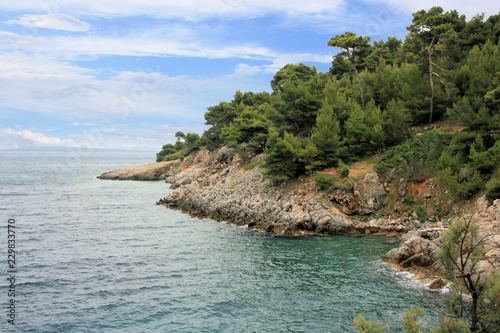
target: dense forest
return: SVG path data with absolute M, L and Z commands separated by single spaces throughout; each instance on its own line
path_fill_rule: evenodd
M 371 42 L 370 37 L 357 35 L 351 32 L 338 35 L 325 42 L 333 51 L 341 51 L 333 57 L 329 73 L 318 72 L 315 67 L 302 64 L 288 64 L 277 72 L 270 83 L 272 92 L 236 92 L 232 100 L 210 106 L 205 114 L 206 125 L 211 126 L 202 134 L 178 132 L 176 144 L 165 144 L 157 155 L 157 161 L 177 159 L 202 148 L 211 150 L 224 145 L 235 148 L 240 155 L 249 160 L 257 154 L 266 153 L 262 165 L 266 176 L 279 183 L 306 174 L 322 182 L 322 169 L 337 168 L 344 174 L 349 174 L 349 164 L 368 158 L 377 160 L 376 171 L 387 179 L 419 179 L 436 177 L 457 194 L 466 198 L 485 190 L 490 200 L 500 196 L 500 40 L 500 13 L 486 19 L 483 15 L 477 15 L 468 21 L 456 11 L 445 12 L 440 6 L 416 12 L 403 41 L 393 37 Z

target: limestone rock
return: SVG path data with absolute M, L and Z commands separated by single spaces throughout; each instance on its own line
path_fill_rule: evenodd
M 163 162 L 156 162 L 142 165 L 130 168 L 120 169 L 105 173 L 97 177 L 98 178 L 104 180 L 127 180 L 150 181 L 159 180 L 163 179 L 168 171 L 172 168 L 178 164 L 178 161 L 165 161 Z
M 341 210 L 348 215 L 366 215 L 374 212 L 382 206 L 382 199 L 386 192 L 384 186 L 380 181 L 377 173 L 373 172 L 374 173 L 368 173 L 359 181 L 354 184 L 352 192 L 347 192 L 343 190 L 337 190 L 332 194 L 330 196 L 330 200 L 340 205 Z
M 326 198 L 320 193 L 310 191 L 311 186 L 303 182 L 308 180 L 297 180 L 298 184 L 284 184 L 277 187 L 272 180 L 264 178 L 262 169 L 258 167 L 248 170 L 240 167 L 237 155 L 232 149 L 223 148 L 210 152 L 202 151 L 185 159 L 177 171 L 165 179 L 175 191 L 160 202 L 169 207 L 179 209 L 195 216 L 231 222 L 240 225 L 246 225 L 267 232 L 297 235 L 310 234 L 341 234 L 357 232 L 356 223 L 349 219 L 341 212 Z M 256 156 L 255 161 L 259 160 L 263 156 Z M 309 192 L 305 198 L 303 192 Z
M 431 240 L 416 236 L 412 236 L 404 242 L 397 248 L 390 250 L 384 257 L 384 259 L 399 265 L 402 267 L 409 267 L 413 266 L 426 267 L 432 266 L 436 261 L 435 255 L 434 253 L 437 247 Z
M 429 289 L 440 289 L 444 288 L 447 284 L 447 283 L 444 279 L 440 278 L 437 278 L 428 285 Z

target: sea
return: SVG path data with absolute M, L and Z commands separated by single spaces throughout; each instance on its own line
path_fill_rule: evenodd
M 162 181 L 141 182 L 100 180 L 95 178 L 104 172 L 154 161 L 156 155 L 151 152 L 121 152 L 68 149 L 59 151 L 0 151 L 0 266 L 0 332 L 234 332 L 238 333 L 255 332 L 354 332 L 353 319 L 361 312 L 367 319 L 379 319 L 393 332 L 401 332 L 401 314 L 412 305 L 425 308 L 425 320 L 429 325 L 436 321 L 443 292 L 430 290 L 406 273 L 396 271 L 379 259 L 399 243 L 398 239 L 382 236 L 287 237 L 261 233 L 251 229 L 213 220 L 193 218 L 181 212 L 155 205 L 158 200 L 172 192 L 168 184 Z

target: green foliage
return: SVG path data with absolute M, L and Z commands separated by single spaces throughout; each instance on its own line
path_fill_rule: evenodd
M 463 320 L 459 319 L 451 318 L 447 317 L 443 317 L 429 333 L 471 333 L 468 323 Z
M 273 126 L 283 131 L 287 131 L 304 137 L 310 135 L 311 130 L 315 123 L 317 113 L 322 104 L 322 93 L 327 77 L 324 73 L 317 73 L 315 66 L 310 67 L 303 64 L 294 65 L 290 64 L 284 67 L 276 73 L 271 82 L 273 93 L 271 97 L 271 103 L 277 112 L 272 118 Z
M 402 317 L 403 328 L 403 333 L 422 333 L 421 327 L 424 325 L 423 318 L 424 313 L 424 309 L 420 307 L 411 307 L 404 313 Z
M 335 55 L 328 73 L 317 72 L 316 67 L 303 64 L 288 64 L 276 72 L 270 84 L 273 93 L 263 92 L 258 93 L 236 91 L 232 100 L 208 107 L 204 118 L 208 127 L 201 137 L 193 133 L 176 133 L 177 143 L 164 145 L 157 155 L 157 160 L 178 158 L 202 148 L 211 150 L 224 145 L 233 147 L 247 157 L 264 152 L 268 155 L 263 165 L 269 178 L 281 181 L 337 165 L 340 160 L 351 162 L 376 154 L 383 153 L 376 170 L 388 178 L 426 178 L 438 175 L 454 191 L 465 196 L 471 196 L 484 189 L 492 175 L 497 172 L 500 158 L 500 15 L 495 15 L 485 20 L 484 15 L 478 15 L 466 23 L 465 17 L 454 10 L 446 12 L 440 7 L 415 12 L 404 43 L 395 37 L 370 42 L 370 37 L 346 32 L 328 40 L 328 46 L 342 50 Z M 429 123 L 429 120 L 443 119 L 465 128 L 454 135 L 440 134 L 433 131 L 412 138 L 411 127 Z M 488 189 L 489 193 L 494 196 L 495 190 Z
M 275 74 L 270 84 L 274 94 L 281 94 L 285 93 L 287 89 L 287 85 L 292 86 L 302 83 L 310 82 L 314 80 L 317 74 L 316 68 L 314 66 L 310 67 L 306 65 L 302 64 L 294 65 L 296 64 L 287 64 Z
M 327 45 L 331 47 L 336 47 L 342 49 L 343 53 L 340 54 L 348 58 L 351 62 L 352 65 L 354 65 L 362 63 L 362 58 L 368 54 L 367 50 L 371 47 L 369 43 L 370 41 L 370 37 L 366 37 L 358 36 L 352 32 L 346 32 L 332 38 L 328 41 Z
M 366 318 L 361 314 L 360 314 L 353 320 L 353 325 L 357 328 L 357 332 L 360 333 L 383 333 L 387 332 L 387 330 L 383 325 L 381 321 L 377 320 L 366 320 Z
M 341 79 L 344 74 L 349 73 L 352 69 L 352 67 L 348 60 L 343 56 L 341 55 L 337 55 L 333 57 L 332 65 L 329 70 L 330 74 L 336 78 Z
M 403 142 L 410 137 L 410 116 L 409 111 L 400 100 L 396 101 L 391 99 L 387 104 L 386 108 L 382 114 L 382 127 L 385 137 L 384 142 L 386 146 L 394 146 L 399 144 Z
M 223 127 L 229 126 L 238 113 L 235 103 L 221 102 L 217 105 L 208 107 L 207 110 L 208 110 L 205 114 L 205 124 L 211 126 L 209 130 L 206 131 L 205 135 L 213 140 L 216 140 L 220 138 L 222 131 Z
M 443 237 L 441 246 L 437 256 L 444 268 L 445 276 L 452 282 L 451 295 L 449 303 L 449 310 L 459 319 L 463 319 L 467 321 L 472 332 L 497 332 L 500 328 L 500 272 L 486 278 L 478 266 L 487 251 L 487 245 L 488 235 L 482 235 L 472 216 L 454 220 L 449 230 Z M 470 301 L 464 303 L 463 298 L 464 294 L 470 297 Z
M 445 269 L 445 274 L 452 280 L 463 275 L 470 275 L 476 272 L 476 262 L 482 258 L 485 253 L 485 244 L 479 234 L 479 230 L 472 217 L 456 218 L 452 223 L 448 232 L 442 238 L 442 245 L 440 250 L 437 254 L 438 258 Z M 464 251 L 467 251 L 467 257 L 463 258 Z
M 393 70 L 396 77 L 396 88 L 394 95 L 398 96 L 407 110 L 409 110 L 411 117 L 411 123 L 414 125 L 426 124 L 428 121 L 430 100 L 428 96 L 431 88 L 428 80 L 424 73 L 419 68 L 416 64 L 410 63 L 403 63 L 400 67 Z
M 346 178 L 349 176 L 350 170 L 347 164 L 346 164 L 341 160 L 339 160 L 338 164 L 338 168 L 337 172 L 341 178 Z
M 442 178 L 447 185 L 458 193 L 467 196 L 471 196 L 484 187 L 486 181 L 495 170 L 498 169 L 498 161 L 500 161 L 500 143 L 490 134 L 480 134 L 475 132 L 465 131 L 461 131 L 456 134 L 448 147 L 444 149 L 442 154 L 438 161 L 439 167 L 443 170 L 442 174 Z
M 222 131 L 221 136 L 227 145 L 234 148 L 244 143 L 252 152 L 257 154 L 263 152 L 267 139 L 268 134 L 269 122 L 264 115 L 261 108 L 257 109 L 246 106 L 240 114 L 234 119 L 230 125 L 223 128 Z
M 317 153 L 314 160 L 315 166 L 323 168 L 335 165 L 338 159 L 342 157 L 344 153 L 340 137 L 340 126 L 333 109 L 325 105 L 318 113 L 316 120 L 316 124 L 313 129 L 311 140 L 317 149 Z
M 166 157 L 167 156 L 176 152 L 176 147 L 172 144 L 166 144 L 162 146 L 162 150 L 156 154 L 156 160 L 157 162 L 164 161 Z
M 491 200 L 500 199 L 500 179 L 494 179 L 490 181 L 487 186 L 486 198 L 489 200 Z
M 200 137 L 198 134 L 194 133 L 187 133 L 184 138 L 185 143 L 185 147 L 187 150 L 187 154 L 189 154 L 200 149 L 200 145 L 199 143 Z
M 349 152 L 352 153 L 353 157 L 361 157 L 376 153 L 384 146 L 385 134 L 383 131 L 381 110 L 371 102 L 364 110 L 358 107 L 351 111 L 350 117 L 348 119 L 345 126 L 346 128 L 345 141 L 349 148 Z
M 354 32 L 346 32 L 330 39 L 327 44 L 329 46 L 339 48 L 343 50 L 339 55 L 349 60 L 356 80 L 360 95 L 360 101 L 363 108 L 365 104 L 363 86 L 359 77 L 358 70 L 365 62 L 366 57 L 370 54 L 371 46 L 369 43 L 370 37 L 357 36 Z
M 480 310 L 482 314 L 481 325 L 486 332 L 500 332 L 500 271 L 498 270 L 492 275 L 487 277 L 482 285 L 484 289 L 483 294 L 483 300 L 480 305 Z
M 428 131 L 423 134 L 407 140 L 402 144 L 386 150 L 379 159 L 376 169 L 385 179 L 399 179 L 401 178 L 412 179 L 428 178 L 437 175 L 438 170 L 436 164 L 436 162 L 451 139 L 450 135 L 440 133 L 436 131 Z
M 462 59 L 462 53 L 460 47 L 460 34 L 466 25 L 465 16 L 460 14 L 455 10 L 445 13 L 441 7 L 434 7 L 427 11 L 423 10 L 413 13 L 413 19 L 412 23 L 408 28 L 409 34 L 405 43 L 405 47 L 409 56 L 417 63 L 421 64 L 421 69 L 424 73 L 424 65 L 430 85 L 430 93 L 429 100 L 430 104 L 429 113 L 429 124 L 441 117 L 442 112 L 453 100 L 453 92 L 454 86 L 452 79 L 451 71 L 454 70 Z M 443 94 L 443 88 L 446 89 L 446 95 Z
M 323 190 L 330 188 L 334 183 L 334 176 L 330 174 L 323 172 L 315 172 L 312 178 L 320 189 Z
M 464 96 L 453 105 L 453 107 L 448 109 L 447 114 L 451 120 L 467 126 L 474 130 L 482 128 L 487 127 L 490 119 L 489 110 L 481 103 L 473 106 L 473 103 L 478 104 L 473 100 L 471 103 L 471 98 Z
M 300 140 L 291 133 L 285 132 L 283 137 L 280 137 L 279 132 L 271 128 L 265 150 L 266 156 L 264 162 L 265 176 L 278 182 L 282 182 L 292 178 L 296 177 L 302 173 L 305 167 L 299 159 L 300 150 L 302 147 Z
M 177 139 L 176 144 L 166 144 L 162 146 L 162 150 L 156 154 L 156 162 L 164 161 L 180 159 L 189 154 L 200 149 L 201 145 L 201 141 L 199 135 L 195 133 L 189 133 L 185 134 L 179 131 L 174 134 Z
M 183 148 L 179 150 L 166 156 L 165 156 L 164 160 L 167 161 L 181 159 L 188 155 L 188 150 L 185 148 Z
M 480 176 L 480 174 L 476 171 L 472 172 L 466 168 L 462 168 L 458 174 L 453 172 L 451 168 L 449 167 L 443 171 L 442 176 L 441 176 L 443 180 L 448 186 L 459 194 L 469 197 L 475 193 L 483 187 L 484 181 Z

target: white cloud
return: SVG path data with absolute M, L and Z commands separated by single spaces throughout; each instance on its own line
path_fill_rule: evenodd
M 332 59 L 332 55 L 330 54 L 323 55 L 306 53 L 299 53 L 297 54 L 283 54 L 279 55 L 273 59 L 272 63 L 267 64 L 250 66 L 250 65 L 243 63 L 238 64 L 235 70 L 235 75 L 247 76 L 259 74 L 272 74 L 276 73 L 279 69 L 283 68 L 286 64 L 295 63 L 304 63 L 308 62 L 323 63 L 330 63 Z
M 68 31 L 75 32 L 82 32 L 90 30 L 90 24 L 80 20 L 75 17 L 66 14 L 58 13 L 49 13 L 51 14 L 38 15 L 34 15 L 26 14 L 22 16 L 17 19 L 7 21 L 6 24 L 16 24 L 32 28 L 32 27 L 39 28 Z
M 92 127 L 72 136 L 76 140 L 79 142 L 79 146 L 89 148 L 138 148 L 159 151 L 164 143 L 175 143 L 176 139 L 174 134 L 178 131 L 198 133 L 201 134 L 207 127 L 202 125 L 174 126 L 168 124 L 160 125 L 155 125 L 136 127 L 129 125 L 121 126 L 111 133 L 99 126 Z
M 97 71 L 74 66 L 64 61 L 59 61 L 56 59 L 41 55 L 36 55 L 30 56 L 22 52 L 14 52 L 10 53 L 0 54 L 0 68 L 2 74 L 1 79 L 15 78 L 16 79 L 31 79 L 35 80 L 56 79 L 63 81 L 67 80 L 80 79 L 81 77 L 86 75 L 97 74 Z
M 465 14 L 468 21 L 477 14 L 485 13 L 486 18 L 492 15 L 497 15 L 500 11 L 500 2 L 496 1 L 479 1 L 481 2 L 466 0 L 423 0 L 417 1 L 395 0 L 364 0 L 364 2 L 371 3 L 382 4 L 386 5 L 389 9 L 395 12 L 401 11 L 403 10 L 407 12 L 413 13 L 422 9 L 427 10 L 435 6 L 441 6 L 445 11 L 449 11 L 455 9 L 461 14 Z
M 154 115 L 163 119 L 167 118 L 173 123 L 202 121 L 206 107 L 229 97 L 238 89 L 245 90 L 259 89 L 254 81 L 239 77 L 221 77 L 209 79 L 203 79 L 184 76 L 168 76 L 161 73 L 164 69 L 160 67 L 134 71 L 110 72 L 108 77 L 99 79 L 99 71 L 91 70 L 42 56 L 28 55 L 18 52 L 0 55 L 0 84 L 3 88 L 0 92 L 0 98 L 4 110 L 25 110 L 59 118 L 71 118 L 74 123 L 95 123 L 104 120 L 118 124 L 134 116 Z
M 10 128 L 4 128 L 0 130 L 0 147 L 4 149 L 7 148 L 13 148 L 30 146 L 51 147 L 73 147 L 78 145 L 74 140 L 68 139 L 62 139 L 55 137 L 49 137 L 41 133 L 31 131 L 27 129 L 19 130 L 17 131 Z
M 261 16 L 271 13 L 285 13 L 295 15 L 334 11 L 346 1 L 342 0 L 312 0 L 306 3 L 302 0 L 214 0 L 210 1 L 188 0 L 164 0 L 160 1 L 154 0 L 111 0 L 89 1 L 85 2 L 73 0 L 57 0 L 47 1 L 18 0 L 14 1 L 5 1 L 0 4 L 0 10 L 23 12 L 43 12 L 47 14 L 53 14 L 62 12 L 77 15 L 107 17 L 132 16 L 143 15 L 166 18 L 180 18 L 194 21 L 208 18 L 249 17 Z
M 29 37 L 7 32 L 0 32 L 0 41 L 4 41 L 0 46 L 0 50 L 10 51 L 17 50 L 33 53 L 50 57 L 70 59 L 93 56 L 109 55 L 132 56 L 154 56 L 165 57 L 176 56 L 210 58 L 219 58 L 271 59 L 276 56 L 276 53 L 267 48 L 247 43 L 233 44 L 219 44 L 208 37 L 203 39 L 194 31 L 177 34 L 176 32 L 183 29 L 173 29 L 163 33 L 159 30 L 135 32 L 130 35 L 114 36 L 95 36 L 91 35 L 69 36 L 39 36 Z

